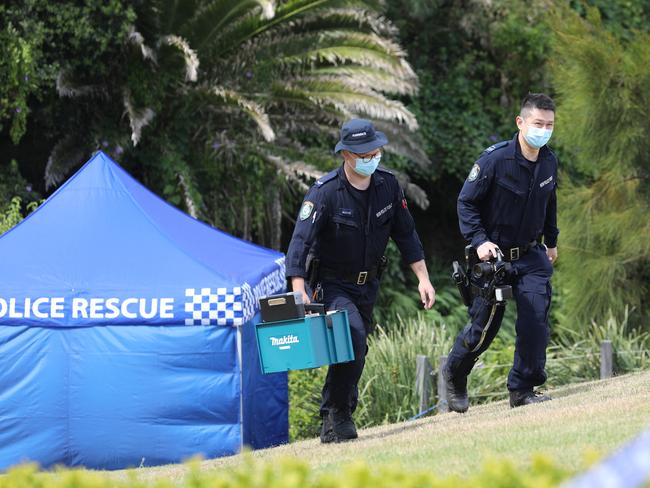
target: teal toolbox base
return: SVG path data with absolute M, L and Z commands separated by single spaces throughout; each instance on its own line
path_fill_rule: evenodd
M 318 367 L 324 365 L 344 362 L 355 360 L 347 314 L 347 310 L 343 310 L 325 315 L 308 315 L 300 319 L 272 322 L 264 322 L 256 324 L 256 336 L 262 372 L 269 373 Z M 331 319 L 330 328 L 327 318 Z

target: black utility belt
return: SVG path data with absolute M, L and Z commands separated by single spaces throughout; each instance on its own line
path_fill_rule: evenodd
M 526 244 L 521 246 L 509 248 L 500 248 L 505 260 L 510 262 L 518 260 L 530 250 L 538 244 L 538 240 L 534 240 Z
M 341 272 L 331 269 L 321 269 L 319 275 L 319 280 L 337 280 L 352 283 L 358 285 L 363 285 L 374 279 L 378 276 L 379 268 L 378 266 L 373 266 L 367 270 L 351 273 Z

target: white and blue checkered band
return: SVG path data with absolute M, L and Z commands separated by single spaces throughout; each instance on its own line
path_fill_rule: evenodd
M 211 325 L 240 326 L 252 319 L 259 307 L 258 298 L 282 291 L 285 286 L 285 262 L 283 257 L 276 261 L 278 268 L 266 276 L 253 288 L 246 282 L 239 287 L 229 288 L 187 288 L 185 292 L 186 299 L 185 308 L 186 316 L 184 325 Z
M 242 293 L 242 286 L 230 289 L 226 288 L 204 288 L 198 289 L 190 288 L 186 289 L 186 294 L 187 300 L 185 304 L 185 311 L 188 315 L 185 320 L 185 325 L 242 325 L 244 322 L 244 317 Z

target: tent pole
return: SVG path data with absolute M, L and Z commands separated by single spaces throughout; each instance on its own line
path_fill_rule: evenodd
M 244 406 L 243 397 L 244 393 L 243 382 L 243 358 L 242 333 L 241 329 L 243 325 L 236 326 L 236 335 L 237 351 L 239 366 L 239 381 L 240 399 L 239 414 L 240 436 L 240 448 L 239 453 L 243 452 L 244 444 L 243 438 L 244 436 L 243 413 L 243 404 Z

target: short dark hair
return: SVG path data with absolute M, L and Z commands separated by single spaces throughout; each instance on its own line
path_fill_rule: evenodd
M 555 104 L 553 100 L 547 95 L 543 93 L 528 93 L 522 101 L 520 113 L 524 117 L 524 112 L 530 111 L 536 108 L 542 110 L 549 110 L 555 112 Z

